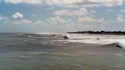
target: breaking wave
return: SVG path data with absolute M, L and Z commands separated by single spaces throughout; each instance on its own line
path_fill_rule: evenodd
M 96 44 L 104 45 L 111 44 L 115 44 L 113 43 L 118 44 L 116 45 L 123 49 L 125 49 L 125 36 L 121 35 L 97 35 L 83 34 L 66 34 L 66 35 L 68 38 L 68 40 L 64 40 L 62 41 L 75 42 L 83 43 Z

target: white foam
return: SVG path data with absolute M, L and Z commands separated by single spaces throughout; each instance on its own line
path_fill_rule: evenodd
M 122 49 L 125 49 L 125 40 L 117 40 L 117 44 L 120 46 L 121 46 Z
M 66 40 L 61 40 L 63 41 L 74 42 L 87 43 L 94 44 L 98 44 L 103 45 L 108 44 L 117 43 L 120 47 L 121 45 L 121 48 L 125 49 L 125 36 L 121 35 L 97 35 L 83 34 L 66 34 L 66 36 L 70 39 Z
M 45 32 L 41 33 L 36 33 L 34 34 L 45 35 L 53 35 L 51 34 L 60 35 L 58 34 L 64 35 L 64 33 L 54 33 L 48 32 Z

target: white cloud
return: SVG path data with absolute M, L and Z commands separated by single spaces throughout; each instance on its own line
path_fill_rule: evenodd
M 5 3 L 11 3 L 16 4 L 21 3 L 34 4 L 42 4 L 43 0 L 4 0 Z
M 125 22 L 125 18 L 121 15 L 118 15 L 117 19 L 116 17 L 117 22 L 122 22 L 120 23 Z
M 88 16 L 84 17 L 79 17 L 78 20 L 79 23 L 101 23 L 102 25 L 105 24 L 103 25 L 108 24 L 114 24 L 114 25 L 118 23 L 125 23 L 125 17 L 120 14 L 117 15 L 119 16 L 113 19 L 107 19 L 101 18 L 87 17 Z
M 16 4 L 21 3 L 34 4 L 44 4 L 42 3 L 46 4 L 51 5 L 66 6 L 82 6 L 90 4 L 88 5 L 94 5 L 92 6 L 97 5 L 103 5 L 109 7 L 113 6 L 120 5 L 122 4 L 124 0 L 4 0 L 5 3 L 11 3 Z
M 2 23 L 6 24 L 10 21 L 9 20 L 7 17 L 0 15 L 0 22 L 2 22 Z
M 77 21 L 82 22 L 95 22 L 95 19 L 90 17 L 81 17 L 77 19 L 79 20 Z
M 22 19 L 20 20 L 12 20 L 8 23 L 11 25 L 26 25 L 29 24 L 27 25 L 32 24 L 32 21 L 26 19 Z
M 21 18 L 23 18 L 23 15 L 21 13 L 17 12 L 11 16 L 16 19 Z
M 105 21 L 105 19 L 103 18 L 97 19 L 97 22 L 100 23 L 104 23 Z
M 39 20 L 41 19 L 30 21 L 32 20 L 23 19 L 17 20 L 13 20 L 10 22 L 12 25 L 23 24 L 27 24 L 40 25 L 62 25 L 66 26 L 71 25 L 73 24 L 71 20 L 69 19 L 64 19 L 58 16 L 54 17 L 51 17 L 47 19 L 43 20 L 44 19 Z
M 68 5 L 72 6 L 71 5 L 77 6 L 90 4 L 90 5 L 94 4 L 92 5 L 103 5 L 111 7 L 111 6 L 120 5 L 122 4 L 123 0 L 47 0 L 47 3 L 50 5 L 57 5 L 68 6 L 66 5 L 70 6 Z
M 86 1 L 84 0 L 48 0 L 45 2 L 49 5 L 73 5 L 77 3 L 79 3 L 83 1 Z
M 61 16 L 55 16 L 57 17 L 52 17 L 46 20 L 48 21 L 44 22 L 49 25 L 56 26 L 54 27 L 59 28 L 55 30 L 61 30 L 66 31 L 64 30 L 68 31 L 72 31 L 73 30 L 75 25 L 72 21 L 71 19 L 66 19 L 59 17 Z
M 51 17 L 47 19 L 43 20 L 37 20 L 31 23 L 35 25 L 44 26 L 44 25 L 47 26 L 51 26 L 53 29 L 53 27 L 56 28 L 61 28 L 58 30 L 65 29 L 63 30 L 67 29 L 71 30 L 70 29 L 72 30 L 74 26 L 74 23 L 69 19 L 64 19 L 59 16 L 54 16 L 56 17 Z
M 95 4 L 93 3 L 97 4 L 101 4 L 109 7 L 117 5 L 121 5 L 123 1 L 124 0 L 89 0 L 91 4 L 92 3 Z
M 20 24 L 24 25 L 27 24 L 40 25 L 51 25 L 49 24 L 54 25 L 65 25 L 63 26 L 73 25 L 73 22 L 69 19 L 64 19 L 58 16 L 54 17 L 50 17 L 50 18 L 44 20 L 40 20 L 39 18 L 39 20 L 35 20 L 31 21 L 32 20 L 23 19 L 23 18 L 19 20 L 15 19 L 12 20 L 7 18 L 8 17 L 1 16 L 0 14 L 0 22 L 4 23 L 2 24 L 16 25 Z M 19 18 L 21 17 L 17 17 L 15 18 Z
M 1 15 L 0 16 L 0 21 L 6 20 L 7 18 Z
M 75 10 L 58 10 L 54 12 L 54 15 L 65 16 L 83 16 L 89 13 L 87 11 L 85 8 L 81 8 L 83 9 Z
M 31 23 L 32 21 L 24 19 L 21 21 L 24 23 Z
M 84 22 L 82 23 L 86 22 L 85 23 L 91 22 L 102 23 L 105 21 L 104 18 L 98 18 L 100 19 L 89 17 L 79 17 L 78 20 L 80 23 Z
M 31 21 L 26 19 L 22 19 L 18 20 L 14 19 L 12 20 L 7 17 L 0 15 L 0 22 L 3 24 L 11 25 L 20 24 L 28 24 L 33 22 Z M 19 18 L 21 17 L 16 17 Z
M 52 17 L 47 20 L 47 23 L 59 25 L 63 25 L 72 24 L 72 21 L 69 19 L 64 19 L 58 16 L 54 17 Z

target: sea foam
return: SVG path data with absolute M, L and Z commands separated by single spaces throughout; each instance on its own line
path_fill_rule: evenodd
M 64 41 L 73 42 L 88 43 L 93 44 L 98 44 L 103 45 L 115 43 L 123 49 L 125 49 L 125 36 L 121 35 L 102 35 L 88 34 L 66 34 L 66 36 L 70 39 L 66 40 L 62 40 Z

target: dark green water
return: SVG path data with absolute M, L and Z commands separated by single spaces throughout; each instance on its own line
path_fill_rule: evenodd
M 0 70 L 125 70 L 125 54 L 123 50 L 119 48 L 114 45 L 101 46 L 84 44 L 76 43 L 69 43 L 55 42 L 51 41 L 56 39 L 57 38 L 52 38 L 52 36 L 42 36 L 42 38 L 36 38 L 39 36 L 30 37 L 30 38 L 26 36 L 26 37 L 23 35 L 15 36 L 14 34 L 10 35 L 6 34 L 8 35 L 0 35 Z

